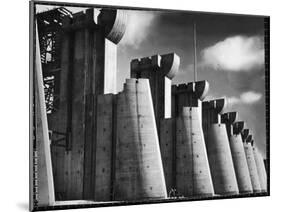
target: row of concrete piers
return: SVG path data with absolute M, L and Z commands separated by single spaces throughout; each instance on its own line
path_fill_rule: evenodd
M 174 53 L 159 55 L 131 60 L 131 78 L 125 81 L 123 91 L 117 93 L 116 88 L 117 64 L 117 45 L 125 33 L 127 16 L 124 10 L 101 9 L 98 17 L 91 8 L 85 12 L 80 12 L 64 18 L 59 32 L 62 39 L 60 50 L 61 54 L 59 73 L 54 76 L 57 83 L 58 108 L 48 115 L 48 128 L 50 132 L 52 169 L 46 179 L 53 175 L 55 200 L 121 201 L 191 197 L 211 197 L 217 195 L 233 195 L 267 192 L 267 175 L 262 157 L 254 142 L 254 137 L 246 124 L 236 112 L 225 113 L 227 99 L 217 99 L 204 101 L 211 86 L 207 81 L 188 82 L 180 85 L 172 85 L 172 80 L 179 70 L 180 58 Z M 38 171 L 43 174 L 46 166 L 46 151 L 37 150 L 40 154 Z M 39 184 L 39 204 L 46 204 L 43 193 L 46 182 L 42 180 Z M 37 144 L 43 141 L 47 145 L 45 140 L 37 138 Z M 63 146 L 57 144 L 65 139 Z M 39 149 L 43 145 L 37 145 Z

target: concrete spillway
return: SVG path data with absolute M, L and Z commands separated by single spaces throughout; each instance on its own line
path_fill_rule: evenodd
M 216 194 L 226 195 L 233 194 L 238 194 L 239 192 L 238 186 L 234 169 L 231 152 L 228 139 L 227 132 L 225 124 L 220 123 L 220 114 L 223 109 L 225 105 L 225 99 L 220 99 L 207 102 L 203 102 L 203 123 L 207 150 L 210 168 L 213 182 L 214 188 Z
M 264 164 L 263 159 L 260 153 L 256 147 L 257 146 L 253 146 L 253 151 L 254 157 L 256 164 L 257 170 L 259 177 L 260 184 L 261 188 L 261 192 L 266 192 L 267 190 L 267 178 Z
M 114 198 L 116 200 L 138 200 L 154 198 L 166 198 L 167 196 L 166 188 L 157 132 L 150 89 L 149 83 L 148 79 L 127 79 L 124 87 L 124 91 L 117 96 L 117 129 L 116 160 L 116 167 L 114 191 L 115 191 Z
M 244 122 L 235 122 L 238 116 L 237 112 L 232 112 L 230 113 L 226 113 L 222 115 L 222 121 L 226 124 L 227 128 L 228 135 L 232 158 L 236 176 L 237 181 L 239 190 L 239 193 L 251 193 L 253 192 L 250 175 L 249 172 L 246 158 L 245 154 L 242 140 L 241 133 L 244 127 Z
M 182 116 L 177 119 L 177 145 L 176 152 L 177 156 L 176 177 L 176 188 L 179 193 L 185 196 L 210 196 L 214 195 L 214 190 L 209 167 L 208 160 L 202 128 L 200 115 L 201 111 L 199 107 L 182 107 Z
M 251 142 L 252 140 L 252 135 L 246 135 L 249 134 L 249 131 L 245 131 L 244 133 L 243 131 L 243 144 L 246 157 L 249 171 L 252 185 L 253 191 L 255 193 L 257 193 L 261 192 L 261 188 L 260 184 L 259 179 L 257 168 L 255 160 L 252 146 Z

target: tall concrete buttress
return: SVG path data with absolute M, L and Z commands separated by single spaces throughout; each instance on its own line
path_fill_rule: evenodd
M 180 62 L 180 58 L 174 53 L 162 55 L 155 55 L 150 57 L 146 57 L 139 59 L 135 59 L 131 61 L 131 78 L 144 78 L 149 79 L 156 121 L 157 128 L 160 139 L 161 151 L 163 163 L 165 174 L 166 184 L 168 192 L 175 187 L 175 177 L 174 173 L 175 161 L 173 154 L 175 144 L 174 135 L 174 126 L 175 120 L 171 119 L 171 108 L 172 104 L 171 102 L 172 96 L 171 89 L 172 83 L 172 79 L 178 71 L 179 66 Z
M 205 97 L 209 89 L 209 85 L 207 81 L 201 81 L 197 82 L 192 82 L 185 85 L 179 85 L 177 96 L 185 101 L 177 104 L 181 109 L 176 119 L 176 188 L 178 195 L 189 196 L 210 196 L 214 195 L 214 190 L 210 171 L 204 138 L 201 121 L 201 102 Z
M 174 53 L 171 53 L 163 55 L 156 55 L 139 59 L 135 59 L 131 61 L 131 78 L 145 78 L 149 79 L 153 103 L 155 114 L 157 126 L 159 128 L 160 119 L 165 118 L 171 118 L 171 93 L 172 79 L 177 73 L 179 68 L 180 62 L 180 58 Z
M 59 82 L 60 89 L 59 98 L 59 109 L 48 116 L 49 128 L 54 132 L 59 132 L 59 135 L 65 135 L 65 148 L 54 144 L 52 147 L 52 152 L 54 176 L 54 180 L 57 200 L 94 199 L 111 200 L 108 190 L 97 188 L 104 184 L 98 181 L 103 178 L 95 178 L 96 170 L 103 170 L 96 166 L 96 150 L 102 145 L 99 141 L 104 140 L 97 138 L 98 125 L 97 120 L 98 95 L 105 94 L 116 93 L 117 55 L 117 44 L 125 33 L 127 19 L 125 10 L 102 9 L 95 23 L 94 13 L 94 9 L 89 9 L 84 12 L 75 13 L 72 18 L 68 16 L 64 18 L 62 27 L 63 31 L 61 49 L 61 66 Z M 55 134 L 52 140 L 58 140 Z M 101 155 L 98 157 L 108 157 Z M 96 189 L 100 190 L 97 194 Z
M 225 99 L 218 99 L 207 102 L 203 102 L 203 127 L 205 138 L 210 168 L 214 187 L 215 194 L 227 195 L 238 194 L 239 192 L 238 186 L 235 173 L 233 162 L 225 124 L 221 123 L 220 118 L 220 114 L 224 108 L 226 103 Z
M 159 198 L 167 198 L 167 194 L 162 163 L 155 119 L 150 87 L 148 79 L 136 79 L 127 79 L 124 87 L 124 91 L 118 94 L 117 101 L 117 132 L 115 180 L 114 187 L 114 200 L 141 200 Z
M 249 130 L 248 129 L 244 129 L 242 132 L 242 136 L 244 148 L 245 153 L 247 161 L 249 171 L 252 185 L 253 191 L 254 193 L 258 193 L 261 192 L 261 188 L 260 184 L 259 177 L 255 160 L 252 145 L 252 135 L 249 134 Z
M 253 143 L 252 148 L 253 146 L 253 152 L 256 165 L 259 177 L 259 180 L 261 188 L 261 192 L 266 192 L 267 190 L 267 178 L 264 164 L 263 159 L 260 153 L 257 148 L 254 144 L 254 142 L 251 143 Z
M 246 158 L 245 154 L 242 140 L 241 133 L 244 127 L 244 122 L 240 121 L 241 122 L 235 122 L 237 118 L 237 112 L 229 112 L 231 113 L 226 113 L 222 115 L 222 122 L 226 124 L 228 135 L 229 141 L 232 157 L 234 167 L 237 181 L 239 190 L 239 193 L 251 193 L 253 192 L 250 175 L 249 172 Z

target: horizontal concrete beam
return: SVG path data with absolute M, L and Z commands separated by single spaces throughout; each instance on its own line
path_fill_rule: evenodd
M 194 96 L 202 101 L 206 96 L 209 90 L 209 85 L 208 81 L 204 80 L 203 81 L 189 82 L 185 84 L 185 83 L 177 85 L 173 85 L 172 87 L 172 91 L 174 95 L 177 94 L 183 93 L 194 94 Z
M 165 76 L 171 79 L 177 74 L 179 67 L 180 63 L 180 59 L 178 55 L 174 53 L 168 53 L 170 54 L 158 55 L 154 55 L 150 57 L 146 57 L 138 59 L 133 59 L 131 62 L 131 72 L 142 72 L 143 70 L 152 69 L 152 71 L 156 69 L 161 69 L 161 72 L 159 72 L 159 75 Z
M 225 98 L 220 98 L 222 99 L 216 99 L 208 101 L 204 101 L 203 104 L 203 109 L 206 110 L 210 110 L 214 109 L 218 114 L 221 114 L 222 113 L 224 108 L 225 108 L 227 103 Z
M 230 112 L 222 114 L 221 118 L 221 122 L 224 123 L 229 124 L 233 124 L 236 120 L 238 116 L 238 113 L 236 112 Z
M 154 68 L 160 68 L 161 64 L 161 56 L 159 55 L 152 55 L 154 56 L 134 59 L 131 62 L 131 71 L 138 71 L 143 69 Z
M 226 106 L 227 103 L 225 98 L 223 98 L 219 99 L 211 100 L 210 103 L 211 108 L 214 108 L 215 109 L 217 113 L 221 114 L 223 110 Z

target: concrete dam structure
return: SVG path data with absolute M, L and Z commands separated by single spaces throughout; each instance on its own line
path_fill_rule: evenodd
M 261 154 L 253 144 L 253 138 L 245 127 L 245 123 L 237 119 L 237 112 L 224 113 L 226 99 L 217 99 L 204 101 L 211 86 L 206 80 L 189 82 L 177 85 L 172 84 L 173 78 L 177 75 L 180 64 L 180 57 L 174 53 L 165 54 L 133 59 L 130 65 L 130 79 L 124 79 L 123 91 L 116 91 L 117 77 L 117 46 L 126 31 L 127 15 L 125 10 L 101 9 L 99 15 L 92 9 L 69 15 L 61 15 L 59 8 L 38 14 L 38 21 L 40 48 L 44 84 L 52 80 L 54 87 L 49 91 L 55 97 L 48 102 L 46 98 L 48 126 L 51 143 L 51 154 L 55 200 L 88 200 L 101 202 L 114 201 L 136 201 L 153 199 L 211 197 L 219 195 L 234 195 L 267 191 L 267 175 Z M 54 39 L 56 39 L 53 59 L 46 62 L 44 49 L 45 35 L 57 28 Z M 46 19 L 50 24 L 54 18 L 61 24 L 53 26 L 44 24 Z M 45 191 L 45 185 L 38 188 L 41 193 Z M 41 144 L 38 148 L 46 148 Z M 39 137 L 36 142 L 42 142 Z M 46 204 L 43 200 L 39 204 Z
M 241 135 L 241 131 L 243 130 L 244 126 L 244 122 L 240 121 L 237 121 L 237 116 L 238 116 L 237 112 L 233 112 L 229 113 L 226 113 L 222 115 L 222 122 L 226 124 L 229 141 L 232 157 L 234 167 L 237 181 L 239 190 L 239 193 L 252 193 L 253 191 L 252 185 L 246 158 L 245 154 Z

